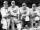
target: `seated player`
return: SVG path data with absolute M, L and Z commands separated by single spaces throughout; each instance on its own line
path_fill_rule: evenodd
M 25 25 L 29 25 L 28 26 L 30 25 L 29 20 L 29 8 L 27 7 L 25 1 L 23 4 L 22 2 L 22 7 L 20 7 L 20 9 L 21 19 L 23 23 L 23 27 L 24 29 Z
M 32 4 L 32 10 L 31 15 L 32 13 L 33 21 L 31 22 L 36 23 L 34 22 L 39 22 L 39 11 L 37 7 L 36 8 L 36 4 Z

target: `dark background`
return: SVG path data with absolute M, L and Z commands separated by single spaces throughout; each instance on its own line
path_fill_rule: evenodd
M 22 3 L 25 2 L 27 3 L 28 7 L 32 7 L 30 6 L 34 3 L 38 4 L 39 2 L 40 4 L 40 0 L 14 0 L 16 1 L 16 5 L 21 6 Z M 0 8 L 3 4 L 3 1 L 8 1 L 9 2 L 9 6 L 12 0 L 0 0 Z
M 15 0 L 16 4 L 16 5 L 21 6 L 22 3 L 25 2 L 27 3 L 27 6 L 31 8 L 33 3 L 36 3 L 37 7 L 39 2 L 40 4 L 40 0 Z M 3 1 L 8 1 L 9 7 L 11 5 L 11 1 L 13 0 L 0 0 L 0 9 L 3 5 Z M 0 14 L 0 20 L 1 22 L 2 15 L 1 17 L 1 12 Z M 1 24 L 0 22 L 0 29 L 1 30 L 2 25 Z

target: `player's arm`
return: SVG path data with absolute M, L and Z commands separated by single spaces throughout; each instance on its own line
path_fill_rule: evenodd
M 22 14 L 20 8 L 19 10 L 19 17 L 20 21 L 21 19 Z
M 8 10 L 8 14 L 11 15 L 11 11 L 9 6 Z
M 21 16 L 20 9 L 18 11 L 18 19 L 21 20 Z
M 29 16 L 30 14 L 30 10 L 28 9 L 26 16 Z

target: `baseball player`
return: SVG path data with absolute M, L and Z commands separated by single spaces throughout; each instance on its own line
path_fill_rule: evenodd
M 25 1 L 23 4 L 22 2 L 22 7 L 20 7 L 20 9 L 21 19 L 23 22 L 23 26 L 24 28 L 26 24 L 27 25 L 29 26 L 29 8 L 27 7 Z
M 8 27 L 9 29 L 8 24 L 7 22 L 10 20 L 8 18 L 7 20 L 8 12 L 8 2 L 6 1 L 3 2 L 3 7 L 1 9 L 1 13 L 2 17 L 1 24 L 3 24 L 2 28 L 5 30 L 7 30 Z
M 31 14 L 32 12 L 32 17 L 34 18 L 33 23 L 36 22 L 36 24 L 39 20 L 39 11 L 37 7 L 36 8 L 36 4 L 32 4 L 32 9 Z
M 18 19 L 19 11 L 19 7 L 15 5 L 15 1 L 11 1 L 11 5 L 8 9 L 9 13 L 11 16 L 12 26 L 12 30 L 16 28 L 14 27 L 16 23 L 17 24 L 18 23 Z M 14 23 L 15 23 L 15 24 L 14 25 Z

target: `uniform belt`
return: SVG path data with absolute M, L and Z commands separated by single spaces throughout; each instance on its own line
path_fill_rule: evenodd
M 17 16 L 10 15 L 2 18 L 8 19 L 7 18 L 15 17 L 18 18 Z
M 18 16 L 9 15 L 9 17 L 14 17 L 18 18 Z
M 39 17 L 40 17 L 40 16 L 36 15 L 31 18 Z

